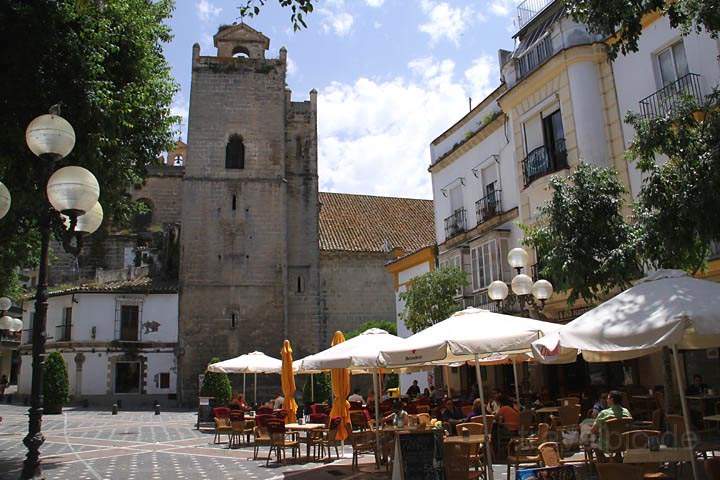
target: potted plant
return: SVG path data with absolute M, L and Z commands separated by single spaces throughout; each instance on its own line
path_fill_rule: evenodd
M 44 413 L 49 414 L 58 414 L 62 413 L 62 407 L 68 400 L 69 383 L 66 365 L 62 355 L 58 352 L 51 352 L 47 357 L 44 363 L 43 384 Z
M 232 386 L 226 373 L 206 372 L 204 376 L 200 392 L 200 396 L 207 397 L 211 397 L 211 407 L 226 406 L 229 402 L 232 395 Z M 219 358 L 215 357 L 210 362 L 210 364 L 220 362 Z

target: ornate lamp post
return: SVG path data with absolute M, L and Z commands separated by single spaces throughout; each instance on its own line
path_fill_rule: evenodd
M 36 117 L 26 129 L 26 141 L 29 148 L 43 163 L 42 185 L 46 185 L 48 208 L 43 209 L 39 222 L 41 245 L 34 319 L 32 323 L 32 369 L 31 402 L 28 433 L 23 442 L 28 449 L 20 479 L 42 478 L 42 471 L 39 459 L 39 450 L 44 441 L 41 430 L 42 412 L 42 388 L 43 358 L 45 351 L 47 309 L 48 305 L 47 271 L 48 267 L 48 254 L 51 230 L 55 230 L 61 238 L 66 251 L 75 255 L 82 249 L 82 236 L 96 231 L 102 221 L 102 209 L 98 203 L 99 185 L 92 173 L 82 167 L 68 166 L 55 170 L 55 163 L 69 154 L 75 145 L 75 134 L 71 125 L 60 116 L 52 113 Z M 10 203 L 10 195 L 4 187 L 0 189 L 0 213 L 7 213 Z
M 529 303 L 537 307 L 540 312 L 543 308 L 545 303 L 552 295 L 553 291 L 553 285 L 547 280 L 539 280 L 533 283 L 532 278 L 521 271 L 527 266 L 528 260 L 528 254 L 523 248 L 514 248 L 508 253 L 507 260 L 511 267 L 515 269 L 517 273 L 511 282 L 511 287 L 514 294 L 518 296 L 522 303 Z M 498 305 L 508 297 L 509 291 L 507 284 L 503 281 L 497 280 L 491 283 L 488 288 L 488 295 L 491 300 L 495 301 Z M 536 302 L 540 303 L 539 308 Z

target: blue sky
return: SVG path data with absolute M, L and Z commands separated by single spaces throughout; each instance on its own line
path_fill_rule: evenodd
M 271 38 L 269 57 L 277 57 L 279 48 L 284 46 L 289 50 L 288 82 L 295 100 L 306 100 L 312 87 L 318 90 L 319 173 L 321 190 L 354 193 L 431 198 L 428 144 L 468 110 L 468 96 L 476 103 L 496 86 L 499 80 L 497 49 L 511 49 L 515 0 L 318 0 L 315 11 L 307 18 L 308 28 L 299 32 L 292 32 L 289 10 L 280 8 L 275 0 L 268 0 L 260 15 L 245 22 Z M 201 44 L 201 54 L 213 55 L 212 36 L 220 25 L 239 21 L 238 6 L 243 0 L 177 0 L 172 25 L 174 40 L 164 50 L 181 87 L 173 106 L 175 112 L 186 118 L 189 100 L 191 51 L 194 42 Z M 184 138 L 188 122 L 184 118 L 182 127 Z

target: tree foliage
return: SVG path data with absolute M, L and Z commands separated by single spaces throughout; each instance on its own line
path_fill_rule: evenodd
M 362 324 L 358 328 L 353 330 L 349 332 L 345 335 L 346 340 L 357 336 L 369 329 L 375 328 L 379 329 L 384 330 L 393 335 L 397 335 L 397 328 L 395 323 L 390 321 L 382 320 L 372 320 Z
M 228 376 L 226 373 L 211 372 L 205 371 L 200 393 L 202 396 L 213 397 L 215 406 L 222 406 L 228 404 L 232 396 L 232 386 Z M 215 356 L 210 362 L 210 364 L 216 363 L 221 360 Z
M 45 185 L 41 185 L 41 161 L 30 152 L 25 143 L 25 129 L 32 119 L 47 112 L 52 105 L 60 104 L 62 116 L 72 124 L 76 134 L 75 149 L 59 166 L 78 165 L 89 169 L 97 178 L 101 187 L 100 200 L 109 223 L 126 223 L 133 213 L 133 205 L 127 193 L 131 186 L 142 183 L 147 166 L 157 161 L 158 155 L 172 144 L 175 119 L 169 110 L 176 87 L 162 51 L 162 43 L 172 39 L 166 22 L 172 11 L 172 0 L 118 0 L 98 2 L 87 0 L 5 0 L 0 5 L 0 121 L 0 179 L 11 190 L 12 209 L 0 223 L 0 267 L 5 273 L 0 280 L 0 293 L 9 293 L 15 267 L 33 266 L 37 260 L 38 247 L 37 220 L 43 208 Z
M 313 392 L 314 394 L 314 403 L 321 403 L 329 401 L 332 396 L 331 379 L 329 374 L 323 373 L 308 376 L 303 388 L 303 401 L 305 405 L 313 404 Z M 311 377 L 312 379 L 314 391 L 311 390 Z
M 280 6 L 285 8 L 289 7 L 291 11 L 291 22 L 295 32 L 307 27 L 304 15 L 312 13 L 314 9 L 313 4 L 313 0 L 276 0 Z M 251 18 L 260 14 L 261 8 L 264 7 L 267 0 L 243 0 L 246 2 L 239 8 L 241 17 L 247 17 Z
M 720 91 L 716 90 L 708 97 L 706 105 L 699 105 L 690 97 L 682 98 L 661 118 L 644 118 L 637 114 L 628 114 L 626 121 L 636 129 L 636 135 L 627 155 L 629 161 L 635 161 L 645 177 L 637 202 L 636 213 L 640 226 L 642 251 L 645 261 L 655 268 L 677 268 L 695 272 L 705 265 L 710 242 L 720 240 Z
M 594 32 L 609 37 L 616 35 L 616 41 L 609 46 L 610 55 L 613 59 L 619 52 L 623 54 L 638 51 L 638 41 L 642 31 L 642 17 L 657 10 L 667 15 L 672 26 L 679 29 L 685 34 L 707 30 L 715 37 L 720 29 L 720 0 L 643 0 L 630 2 L 623 0 L 565 0 L 565 7 L 576 20 L 585 24 Z
M 468 285 L 467 274 L 457 267 L 445 267 L 424 274 L 415 278 L 406 291 L 400 294 L 400 298 L 405 304 L 405 308 L 401 315 L 402 319 L 407 327 L 413 332 L 417 332 L 447 318 L 453 313 L 459 310 L 460 306 L 455 300 L 458 290 Z
M 551 280 L 556 290 L 570 292 L 568 300 L 570 304 L 581 298 L 590 303 L 597 301 L 617 287 L 626 287 L 640 272 L 640 262 L 637 252 L 637 233 L 635 227 L 627 222 L 623 216 L 623 196 L 627 193 L 614 170 L 582 164 L 569 176 L 564 178 L 558 176 L 551 178 L 552 199 L 540 209 L 541 219 L 535 226 L 525 226 L 525 243 L 540 252 L 541 266 L 540 275 Z
M 62 406 L 68 402 L 69 390 L 69 383 L 66 365 L 61 353 L 54 351 L 48 354 L 44 363 L 43 382 L 43 396 L 44 408 L 47 413 L 61 413 Z

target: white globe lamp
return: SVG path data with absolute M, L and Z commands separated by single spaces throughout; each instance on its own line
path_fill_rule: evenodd
M 15 318 L 12 321 L 11 327 L 9 330 L 13 332 L 17 332 L 22 330 L 24 325 L 23 324 L 22 320 Z
M 514 248 L 508 253 L 507 260 L 511 267 L 519 271 L 523 268 L 528 265 L 528 255 L 526 251 L 522 248 Z
M 553 292 L 553 286 L 549 281 L 541 279 L 535 282 L 532 287 L 532 294 L 535 299 L 541 302 L 545 302 L 552 296 Z
M 85 234 L 92 234 L 99 228 L 103 220 L 103 210 L 101 205 L 98 201 L 88 212 L 82 215 L 78 216 L 76 221 L 75 232 L 81 232 Z M 65 215 L 62 215 L 65 226 L 69 229 L 71 222 L 69 217 Z
M 9 191 L 5 185 L 0 182 L 0 219 L 6 216 L 10 208 L 11 204 L 11 196 Z
M 488 297 L 492 300 L 497 302 L 505 300 L 507 298 L 509 291 L 507 284 L 503 281 L 497 280 L 491 283 L 488 287 Z
M 68 166 L 55 171 L 48 181 L 47 188 L 47 196 L 53 208 L 60 213 L 82 215 L 91 210 L 98 201 L 100 191 L 98 181 L 91 172 L 84 168 L 76 166 Z
M 518 274 L 512 279 L 511 286 L 513 292 L 517 295 L 521 296 L 530 294 L 533 284 L 532 279 L 528 275 L 522 274 Z
M 75 142 L 75 133 L 70 123 L 58 115 L 50 114 L 45 114 L 34 119 L 28 126 L 26 130 L 26 142 L 31 151 L 37 156 L 50 155 L 60 158 L 67 156 L 73 149 Z
M 14 326 L 14 319 L 7 315 L 3 315 L 5 316 L 0 317 L 0 330 L 11 330 Z
M 12 306 L 12 302 L 9 298 L 5 297 L 0 297 L 0 311 L 4 311 L 6 312 L 10 310 Z

